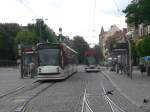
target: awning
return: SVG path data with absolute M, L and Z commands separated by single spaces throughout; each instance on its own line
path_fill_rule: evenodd
M 143 57 L 145 61 L 150 61 L 150 56 L 146 56 L 144 57 Z

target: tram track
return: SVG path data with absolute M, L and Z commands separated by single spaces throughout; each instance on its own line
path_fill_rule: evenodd
M 7 93 L 0 97 L 0 111 L 7 112 L 25 112 L 27 106 L 32 99 L 36 97 L 40 94 L 47 90 L 47 89 L 55 84 L 55 82 L 48 83 L 44 82 L 44 83 L 37 82 L 35 83 L 30 84 L 32 85 L 23 86 L 8 93 Z
M 118 86 L 107 76 L 108 75 L 104 73 L 106 72 L 102 72 L 103 77 L 104 76 L 101 82 L 101 86 L 103 90 L 103 95 L 105 99 L 108 103 L 110 106 L 112 110 L 112 112 L 142 112 L 142 110 L 130 99 L 128 99 L 130 98 L 126 96 L 125 93 L 122 92 L 120 88 L 118 88 Z
M 110 99 L 106 93 L 106 89 L 103 84 L 102 82 L 101 85 L 101 86 L 103 90 L 103 93 L 101 93 L 98 95 L 99 94 L 95 95 L 91 95 L 86 92 L 86 88 L 85 90 L 83 100 L 82 108 L 81 112 L 97 112 L 93 110 L 97 110 L 93 108 L 92 110 L 91 106 L 92 104 L 91 103 L 88 99 L 88 97 L 97 97 L 97 98 L 102 96 L 104 99 L 104 101 L 106 101 L 108 105 L 107 104 L 106 109 L 108 107 L 109 109 L 109 106 L 111 110 L 109 111 L 114 112 L 129 112 L 127 111 L 120 106 L 116 104 L 113 100 Z
M 85 89 L 84 95 L 83 99 L 82 110 L 81 112 L 96 112 L 101 109 L 99 108 L 103 102 L 104 105 L 102 107 L 103 109 L 103 107 L 107 108 L 108 111 L 106 112 L 110 111 L 108 112 L 132 112 L 132 110 L 125 106 L 128 106 L 127 101 L 127 99 L 120 97 L 117 90 L 116 89 L 110 82 L 107 81 L 109 81 L 105 76 L 103 77 L 102 77 L 100 81 L 101 81 L 100 86 L 100 90 L 99 92 L 101 93 L 91 94 L 87 93 L 87 91 L 86 91 L 88 88 Z M 97 102 L 99 98 L 100 101 L 101 103 L 98 108 L 98 105 L 97 107 L 98 102 Z M 124 102 L 122 102 L 123 100 Z M 95 103 L 96 101 L 97 103 Z M 124 103 L 125 101 L 126 103 Z M 119 99 L 120 98 L 122 99 Z M 118 102 L 119 101 L 121 102 Z
M 56 83 L 52 83 L 50 84 L 46 85 L 48 84 L 44 85 L 46 87 L 44 87 L 37 92 L 35 93 L 21 105 L 20 105 L 13 110 L 12 112 L 25 112 L 30 101 L 36 97 L 40 94 L 42 93 L 55 84 Z
M 103 96 L 106 101 L 106 103 L 107 101 L 110 106 L 112 111 L 113 112 L 127 112 L 127 111 L 118 105 L 112 100 L 109 98 L 105 87 L 104 86 L 103 82 L 102 81 L 101 86 L 103 90 Z
M 25 88 L 26 88 L 36 83 L 39 83 L 36 81 L 28 85 L 23 85 L 19 87 L 17 87 L 14 89 L 7 90 L 7 91 L 1 94 L 0 95 L 0 100 L 5 97 L 12 94 L 24 89 Z

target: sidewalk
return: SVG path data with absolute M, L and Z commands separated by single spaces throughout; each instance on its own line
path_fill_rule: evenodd
M 150 81 L 150 77 L 146 75 L 146 74 L 145 72 L 142 76 L 138 70 L 134 70 L 133 73 L 133 79 L 132 79 L 126 75 L 122 74 L 121 76 L 121 74 L 117 74 L 114 72 L 107 71 L 103 71 L 103 72 L 105 75 L 113 84 L 121 93 L 123 95 L 128 99 L 134 104 L 142 108 L 148 108 L 146 109 L 150 108 Z M 146 104 L 143 103 L 144 98 L 149 100 L 149 102 Z
M 18 68 L 16 67 L 0 67 L 0 95 L 4 94 L 9 91 L 23 86 L 33 83 L 35 80 L 36 79 L 25 78 L 27 79 L 21 79 L 20 73 Z

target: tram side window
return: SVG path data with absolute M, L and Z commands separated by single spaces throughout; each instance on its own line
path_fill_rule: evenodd
M 67 66 L 68 64 L 68 59 L 67 55 L 64 55 L 64 66 Z
M 65 54 L 64 57 L 64 66 L 66 66 L 70 64 L 77 64 L 77 58 L 76 54 L 75 54 L 72 52 L 68 52 L 68 54 Z
M 71 64 L 75 64 L 76 62 L 75 58 L 76 58 L 74 53 L 72 52 L 71 51 L 69 58 L 69 63 Z

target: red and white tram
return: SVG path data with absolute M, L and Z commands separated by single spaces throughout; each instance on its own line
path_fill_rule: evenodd
M 37 79 L 40 80 L 48 80 L 63 79 L 67 78 L 67 77 L 76 72 L 77 72 L 77 52 L 72 49 L 65 44 L 63 43 L 41 43 L 37 45 L 37 50 L 38 62 L 37 75 Z

